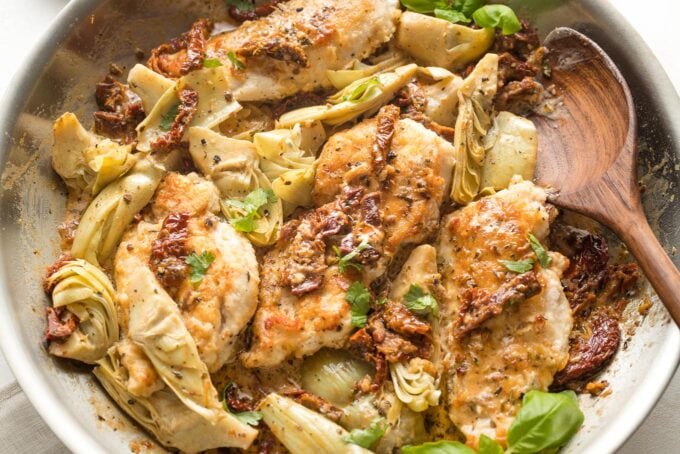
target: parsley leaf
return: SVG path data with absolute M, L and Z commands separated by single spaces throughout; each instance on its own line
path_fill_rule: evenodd
M 359 271 L 363 270 L 363 264 L 351 262 L 362 251 L 371 247 L 369 243 L 365 239 L 350 252 L 343 256 L 337 246 L 333 246 L 333 249 L 339 259 L 338 264 L 339 271 L 342 273 L 346 272 L 348 266 L 352 267 Z
M 346 293 L 345 300 L 350 304 L 352 317 L 351 318 L 352 326 L 360 328 L 366 325 L 367 321 L 367 315 L 370 309 L 371 295 L 367 288 L 361 282 L 354 282 L 348 289 Z
M 256 230 L 256 220 L 261 218 L 260 209 L 270 203 L 274 203 L 278 200 L 272 189 L 268 189 L 258 188 L 247 195 L 242 201 L 236 200 L 231 200 L 225 201 L 228 205 L 235 208 L 244 213 L 241 217 L 230 218 L 229 221 L 237 231 L 248 233 Z
M 474 22 L 481 27 L 486 28 L 499 28 L 504 35 L 511 35 L 521 30 L 521 25 L 517 17 L 511 8 L 505 5 L 495 4 L 483 6 L 475 11 L 472 15 Z
M 380 418 L 373 421 L 368 429 L 354 429 L 347 435 L 343 437 L 343 441 L 360 446 L 367 449 L 374 445 L 384 434 L 386 430 L 386 426 L 383 419 Z
M 159 126 L 159 129 L 163 131 L 169 131 L 171 128 L 179 112 L 180 103 L 177 103 L 170 107 L 170 108 L 166 113 L 162 115 Z
M 524 260 L 515 261 L 503 260 L 499 261 L 509 270 L 518 273 L 523 273 L 528 272 L 532 270 L 534 265 L 534 259 L 526 259 Z
M 215 58 L 205 58 L 203 61 L 203 67 L 206 68 L 214 68 L 218 67 L 223 66 L 220 60 Z
M 225 0 L 226 5 L 228 6 L 232 6 L 239 10 L 244 11 L 251 11 L 255 9 L 255 6 L 253 2 L 248 0 Z
M 235 53 L 236 52 L 230 51 L 227 55 L 228 58 L 232 64 L 237 70 L 241 70 L 245 69 L 245 64 L 240 60 L 238 58 Z
M 245 424 L 252 426 L 257 426 L 262 418 L 263 417 L 261 412 L 253 411 L 244 411 L 246 412 L 235 413 L 231 413 L 236 419 Z
M 438 315 L 438 304 L 436 300 L 432 295 L 428 294 L 417 284 L 412 284 L 404 297 L 405 305 L 411 312 L 421 315 L 427 315 L 429 314 Z
M 199 256 L 194 252 L 185 258 L 185 263 L 191 266 L 190 281 L 193 284 L 197 284 L 201 282 L 206 274 L 207 270 L 215 259 L 215 255 L 209 251 L 203 251 Z
M 539 262 L 543 268 L 547 268 L 551 262 L 551 258 L 548 254 L 546 250 L 539 241 L 533 234 L 529 233 L 528 238 L 530 245 L 535 253 L 537 257 Z
M 462 12 L 450 9 L 435 9 L 434 12 L 435 17 L 446 20 L 452 23 L 460 23 L 458 22 L 468 23 L 472 21 Z

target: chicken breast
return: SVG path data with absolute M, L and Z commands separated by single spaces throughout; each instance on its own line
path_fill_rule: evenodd
M 256 310 L 259 279 L 258 266 L 253 248 L 249 241 L 217 216 L 217 191 L 212 183 L 193 174 L 187 176 L 171 173 L 165 178 L 158 190 L 150 215 L 131 229 L 125 236 L 116 254 L 114 274 L 117 286 L 123 329 L 127 326 L 129 308 L 135 303 L 136 291 L 133 277 L 140 267 L 150 267 L 167 292 L 178 304 L 185 324 L 196 344 L 201 358 L 213 373 L 234 357 L 236 341 Z M 213 259 L 198 279 L 191 279 L 198 267 L 185 263 L 188 256 L 205 258 L 211 255 Z
M 526 181 L 516 182 L 508 189 L 470 204 L 444 218 L 437 246 L 439 267 L 445 292 L 440 314 L 440 342 L 443 352 L 442 370 L 447 371 L 448 409 L 450 418 L 466 436 L 468 445 L 475 446 L 483 433 L 505 444 L 508 429 L 520 406 L 522 395 L 532 389 L 547 390 L 555 374 L 567 364 L 569 350 L 569 335 L 573 322 L 570 308 L 562 289 L 560 278 L 569 261 L 558 253 L 549 253 L 551 262 L 548 268 L 540 267 L 527 237 L 531 232 L 541 241 L 547 237 L 549 226 L 549 213 L 545 205 L 546 195 L 544 190 Z M 500 260 L 517 261 L 528 259 L 534 260 L 533 269 L 523 273 L 511 272 Z
M 341 347 L 352 331 L 350 306 L 345 300 L 346 290 L 352 282 L 361 281 L 368 285 L 384 274 L 393 258 L 403 250 L 422 241 L 436 231 L 441 205 L 448 191 L 453 160 L 453 146 L 415 121 L 399 119 L 398 109 L 388 105 L 377 117 L 331 137 L 321 153 L 315 182 L 314 199 L 318 207 L 287 223 L 275 248 L 265 256 L 261 271 L 263 277 L 259 298 L 259 306 L 253 327 L 253 347 L 242 357 L 247 367 L 274 366 L 290 356 L 300 357 L 311 354 L 323 347 Z M 350 254 L 357 252 L 353 265 L 339 266 L 339 256 Z
M 325 0 L 292 0 L 278 5 L 276 11 L 261 19 L 246 22 L 233 32 L 218 35 L 210 39 L 206 45 L 206 58 L 217 58 L 231 70 L 232 93 L 238 101 L 256 101 L 280 99 L 298 92 L 312 91 L 321 87 L 332 87 L 325 71 L 342 69 L 356 59 L 361 60 L 369 56 L 392 37 L 396 30 L 396 23 L 400 14 L 398 0 L 348 0 L 340 2 L 329 2 Z M 188 54 L 183 50 L 178 53 L 161 55 L 162 60 L 153 66 L 162 67 L 170 75 L 181 75 L 180 69 Z M 243 63 L 244 69 L 234 68 L 229 56 L 232 52 Z
M 320 205 L 335 199 L 345 186 L 364 186 L 369 191 L 378 191 L 380 195 L 379 209 L 384 236 L 380 244 L 370 244 L 383 252 L 375 265 L 366 269 L 365 282 L 371 282 L 383 275 L 390 262 L 402 251 L 408 251 L 410 246 L 419 244 L 435 233 L 438 226 L 441 205 L 449 191 L 454 160 L 454 150 L 452 144 L 417 122 L 409 119 L 398 120 L 395 125 L 384 169 L 378 174 L 374 160 L 375 147 L 380 113 L 377 119 L 366 120 L 353 128 L 336 134 L 329 139 L 319 157 L 313 195 L 315 204 Z

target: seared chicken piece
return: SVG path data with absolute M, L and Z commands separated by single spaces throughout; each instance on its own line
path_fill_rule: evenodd
M 355 59 L 361 60 L 369 56 L 393 36 L 400 13 L 398 0 L 350 0 L 331 2 L 324 0 L 292 0 L 278 5 L 276 11 L 261 19 L 246 22 L 233 32 L 217 35 L 206 43 L 206 58 L 216 58 L 231 70 L 233 94 L 238 101 L 256 101 L 280 99 L 298 92 L 312 91 L 321 87 L 332 87 L 325 71 L 343 69 Z M 154 68 L 174 77 L 182 75 L 182 66 L 188 59 L 186 49 L 174 54 L 160 54 L 151 64 Z M 235 69 L 229 57 L 231 52 L 244 65 L 243 69 Z
M 440 313 L 440 341 L 443 351 L 442 370 L 451 372 L 446 379 L 448 394 L 448 410 L 450 418 L 466 436 L 468 445 L 476 446 L 482 433 L 505 444 L 508 428 L 520 407 L 523 394 L 533 389 L 546 390 L 553 380 L 554 375 L 566 365 L 569 353 L 569 336 L 573 322 L 570 308 L 562 288 L 560 278 L 569 261 L 558 253 L 550 252 L 551 262 L 548 268 L 540 267 L 528 240 L 528 234 L 533 233 L 541 242 L 547 237 L 549 226 L 549 214 L 545 205 L 546 195 L 544 190 L 526 181 L 516 182 L 507 189 L 473 203 L 444 218 L 437 245 L 439 266 L 445 291 Z M 532 270 L 524 273 L 511 272 L 500 260 L 517 261 L 531 258 L 535 263 Z
M 320 154 L 313 193 L 314 202 L 318 205 L 329 202 L 337 197 L 343 187 L 350 186 L 367 187 L 368 191 L 380 192 L 379 209 L 384 235 L 381 244 L 370 244 L 383 253 L 375 265 L 365 270 L 364 281 L 371 282 L 382 275 L 392 259 L 402 250 L 421 243 L 434 233 L 438 225 L 441 205 L 449 191 L 454 160 L 454 151 L 452 145 L 419 123 L 409 119 L 403 119 L 396 121 L 384 164 L 375 164 L 378 130 L 376 123 L 381 120 L 379 114 L 377 119 L 366 120 L 353 128 L 336 134 L 329 139 Z
M 439 208 L 448 192 L 453 161 L 453 146 L 415 121 L 401 119 L 388 106 L 378 116 L 331 137 L 321 153 L 315 182 L 314 197 L 318 207 L 284 226 L 281 238 L 274 249 L 265 256 L 261 271 L 263 277 L 259 298 L 259 306 L 253 327 L 254 345 L 242 358 L 248 367 L 274 366 L 290 356 L 300 357 L 314 353 L 321 348 L 342 346 L 352 331 L 350 307 L 345 300 L 346 289 L 353 281 L 362 280 L 367 284 L 382 276 L 393 257 L 405 247 L 421 242 L 434 233 L 439 219 Z M 348 254 L 363 242 L 370 245 L 356 257 L 357 267 L 349 267 L 343 274 L 336 265 L 337 253 Z
M 150 267 L 167 292 L 174 298 L 180 309 L 185 325 L 195 341 L 201 358 L 213 373 L 235 356 L 235 343 L 239 334 L 246 326 L 256 309 L 259 280 L 258 267 L 254 251 L 249 241 L 216 216 L 218 196 L 214 184 L 193 174 L 185 176 L 170 172 L 158 189 L 149 219 L 139 222 L 122 240 L 115 259 L 115 274 L 123 329 L 126 329 L 130 305 L 135 304 L 136 290 L 133 277 L 140 267 Z M 184 259 L 193 254 L 199 255 L 212 254 L 214 259 L 198 282 L 191 283 L 192 268 Z

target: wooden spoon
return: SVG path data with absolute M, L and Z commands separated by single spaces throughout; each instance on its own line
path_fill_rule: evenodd
M 676 323 L 680 326 L 680 274 L 652 232 L 641 205 L 636 173 L 637 141 L 637 127 L 634 106 L 628 85 L 615 65 L 602 49 L 587 37 L 570 28 L 558 28 L 549 34 L 544 44 L 550 51 L 548 58 L 552 68 L 552 79 L 564 103 L 564 108 L 559 108 L 555 119 L 540 117 L 534 118 L 539 134 L 539 150 L 535 180 L 541 185 L 555 188 L 555 193 L 549 198 L 557 205 L 587 215 L 612 229 L 627 246 Z

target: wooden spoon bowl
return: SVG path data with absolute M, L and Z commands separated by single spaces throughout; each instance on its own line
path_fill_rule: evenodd
M 538 116 L 533 119 L 539 132 L 539 150 L 536 173 L 536 183 L 554 189 L 549 199 L 557 205 L 587 215 L 612 229 L 628 247 L 673 318 L 680 326 L 680 274 L 652 232 L 641 205 L 636 173 L 637 141 L 637 123 L 633 101 L 628 86 L 617 67 L 600 47 L 584 35 L 570 28 L 557 28 L 547 36 L 545 45 L 549 50 L 548 59 L 552 69 L 551 79 L 563 101 L 552 119 Z

